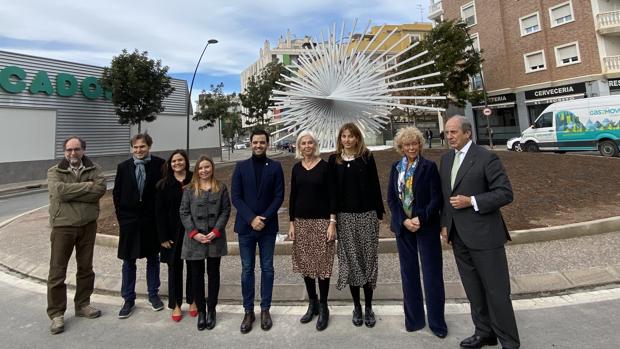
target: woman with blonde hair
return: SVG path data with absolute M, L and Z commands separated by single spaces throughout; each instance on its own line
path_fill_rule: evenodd
M 220 265 L 221 257 L 227 254 L 227 244 L 225 230 L 231 211 L 229 195 L 226 186 L 215 178 L 215 168 L 213 160 L 206 156 L 201 156 L 196 162 L 193 176 L 189 185 L 185 188 L 180 208 L 180 215 L 185 231 L 182 252 L 182 258 L 188 261 L 191 266 L 191 279 L 192 291 L 198 310 L 197 330 L 211 329 L 215 327 L 216 321 L 216 313 L 215 309 L 217 304 L 220 284 Z M 208 278 L 208 299 L 205 299 L 205 259 Z
M 440 238 L 440 211 L 443 200 L 439 173 L 435 163 L 424 158 L 422 154 L 424 136 L 420 130 L 415 127 L 405 127 L 398 131 L 394 140 L 394 148 L 403 157 L 392 165 L 389 180 L 387 201 L 391 211 L 391 230 L 395 233 L 400 262 L 405 318 L 405 327 L 407 331 L 415 331 L 424 328 L 426 323 L 423 298 L 425 298 L 430 330 L 439 338 L 445 338 L 448 331 L 444 316 L 445 294 L 442 270 L 442 254 Z M 422 290 L 420 275 L 420 262 L 422 267 L 424 292 Z
M 347 123 L 340 128 L 336 142 L 336 152 L 330 156 L 329 163 L 332 185 L 331 213 L 337 215 L 337 224 L 339 271 L 339 275 L 337 287 L 342 290 L 348 283 L 354 304 L 352 321 L 355 326 L 361 326 L 363 322 L 368 327 L 373 327 L 376 322 L 374 313 L 372 309 L 372 299 L 373 291 L 376 286 L 378 270 L 378 246 L 379 224 L 383 217 L 384 209 L 377 170 L 373 155 L 366 147 L 360 130 L 354 123 Z M 365 304 L 365 314 L 362 313 L 360 298 L 360 287 L 364 288 Z
M 315 135 L 309 131 L 303 131 L 298 135 L 296 143 L 296 158 L 302 159 L 292 167 L 289 207 L 290 222 L 289 231 L 289 237 L 293 242 L 293 251 L 292 256 L 293 270 L 303 275 L 309 299 L 309 306 L 307 311 L 300 320 L 301 323 L 309 323 L 315 315 L 319 315 L 316 325 L 317 330 L 322 331 L 327 327 L 329 316 L 327 300 L 334 256 L 334 243 L 336 231 L 336 214 L 330 214 L 330 180 L 327 162 L 321 159 L 319 146 Z M 319 280 L 320 302 L 317 296 L 315 279 Z

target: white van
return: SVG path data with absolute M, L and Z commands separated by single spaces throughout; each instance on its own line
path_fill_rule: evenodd
M 618 156 L 620 144 L 620 95 L 616 96 L 610 96 L 586 98 L 554 103 L 547 107 L 530 127 L 523 131 L 518 144 L 522 150 L 531 152 L 542 151 L 553 151 L 557 152 L 574 151 L 585 151 L 598 150 L 604 156 Z

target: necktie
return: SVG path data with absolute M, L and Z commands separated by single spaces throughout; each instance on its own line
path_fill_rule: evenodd
M 145 184 L 146 177 L 145 168 L 145 161 L 143 160 L 134 160 L 134 163 L 136 167 L 135 172 L 138 189 L 140 196 L 140 201 L 142 201 L 142 197 Z
M 462 152 L 458 151 L 455 154 L 455 156 L 451 171 L 451 188 L 455 188 L 454 187 L 455 180 L 461 163 L 460 156 L 461 158 L 461 153 Z

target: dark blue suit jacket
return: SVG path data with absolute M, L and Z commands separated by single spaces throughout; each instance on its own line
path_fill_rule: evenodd
M 237 163 L 233 175 L 231 187 L 231 198 L 233 205 L 237 208 L 236 219 L 234 229 L 237 234 L 247 234 L 256 232 L 250 225 L 251 221 L 257 216 L 261 216 L 266 217 L 265 226 L 259 233 L 271 234 L 275 234 L 279 231 L 278 217 L 277 213 L 284 199 L 284 177 L 282 168 L 279 162 L 267 158 L 259 187 L 257 188 L 254 168 L 251 158 Z
M 440 211 L 443 200 L 440 177 L 436 164 L 431 161 L 419 156 L 419 162 L 414 175 L 414 194 L 415 198 L 413 214 L 419 218 L 420 222 L 420 228 L 417 233 L 429 232 L 438 234 L 440 230 Z M 402 233 L 409 232 L 402 223 L 407 218 L 403 209 L 402 204 L 398 195 L 398 172 L 397 168 L 400 160 L 392 164 L 389 180 L 387 199 L 388 205 L 391 211 L 391 229 L 397 237 Z

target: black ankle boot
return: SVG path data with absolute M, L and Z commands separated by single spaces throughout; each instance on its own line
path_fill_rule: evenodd
M 319 310 L 318 319 L 316 324 L 316 328 L 319 332 L 327 328 L 329 319 L 329 311 L 327 303 L 319 303 Z
M 310 299 L 308 308 L 306 313 L 300 318 L 300 322 L 302 323 L 306 323 L 310 322 L 313 318 L 314 316 L 319 314 L 319 304 L 317 299 Z
M 356 326 L 358 327 L 362 325 L 363 323 L 363 315 L 361 305 L 359 306 L 354 306 L 354 307 L 352 319 L 352 323 Z
M 206 328 L 206 312 L 202 311 L 201 311 L 198 313 L 197 328 L 200 332 Z
M 370 307 L 366 306 L 365 311 L 365 325 L 370 328 L 375 326 L 376 321 L 374 311 L 373 313 L 372 307 Z
M 214 310 L 212 311 L 208 311 L 206 319 L 206 327 L 208 330 L 212 330 L 215 327 L 216 323 L 216 311 Z

